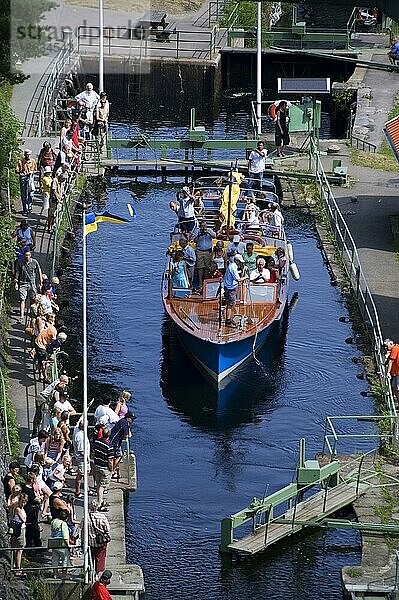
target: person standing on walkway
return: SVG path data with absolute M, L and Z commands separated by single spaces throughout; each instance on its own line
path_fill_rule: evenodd
M 128 411 L 125 416 L 118 421 L 114 426 L 112 430 L 110 439 L 110 443 L 114 450 L 115 454 L 113 465 L 113 473 L 112 478 L 118 478 L 117 469 L 122 457 L 122 442 L 128 439 L 131 435 L 130 426 L 136 418 L 134 414 L 130 411 Z
M 102 430 L 102 438 L 94 440 L 93 449 L 93 475 L 97 490 L 97 495 L 98 509 L 106 511 L 107 510 L 103 500 L 104 492 L 108 487 L 112 476 L 115 452 L 114 448 L 110 445 L 110 429 L 107 427 Z
M 99 510 L 98 501 L 94 500 L 90 504 L 88 525 L 89 541 L 89 545 L 94 564 L 95 573 L 97 577 L 105 571 L 106 562 L 107 546 L 111 540 L 110 531 L 111 530 L 109 521 L 106 515 Z M 81 531 L 84 531 L 84 520 L 81 521 Z
M 23 321 L 25 314 L 26 298 L 33 300 L 37 294 L 42 282 L 43 276 L 41 268 L 36 259 L 33 259 L 31 251 L 27 251 L 21 264 L 18 266 L 15 281 L 15 289 L 19 292 L 20 312 L 19 322 Z
M 277 152 L 277 156 L 285 156 L 284 150 L 286 146 L 290 144 L 290 138 L 288 130 L 288 125 L 289 119 L 287 111 L 288 106 L 286 101 L 281 101 L 278 106 L 276 112 L 275 137 L 275 141 Z
M 397 38 L 393 38 L 390 51 L 388 53 L 388 57 L 391 64 L 395 65 L 398 60 L 399 62 L 399 41 Z
M 389 351 L 388 364 L 387 372 L 389 377 L 391 378 L 391 382 L 392 390 L 396 398 L 397 402 L 399 402 L 399 345 L 390 339 L 385 339 L 384 344 L 385 348 Z
M 112 600 L 112 597 L 108 591 L 107 587 L 110 583 L 112 576 L 112 572 L 106 569 L 102 574 L 99 580 L 94 583 L 91 592 L 90 600 Z
M 249 181 L 247 185 L 247 189 L 252 189 L 255 180 L 259 182 L 259 189 L 262 190 L 263 182 L 263 178 L 265 167 L 265 162 L 267 155 L 267 151 L 264 147 L 264 143 L 261 141 L 259 141 L 256 148 L 253 149 L 249 155 L 248 164 Z
M 32 207 L 35 188 L 34 183 L 34 175 L 37 170 L 37 166 L 35 161 L 32 157 L 32 151 L 27 148 L 24 152 L 23 157 L 18 162 L 16 171 L 19 176 L 21 201 L 22 203 L 22 212 L 25 216 L 32 211 Z
M 57 540 L 58 542 L 53 542 L 52 547 L 52 566 L 57 569 L 61 567 L 62 571 L 58 574 L 63 575 L 67 573 L 66 568 L 71 566 L 69 540 L 69 531 L 67 521 L 69 514 L 68 510 L 61 509 L 58 516 L 51 521 L 51 534 L 50 536 L 52 540 Z
M 27 220 L 23 219 L 19 226 L 18 225 L 12 234 L 13 239 L 15 236 L 18 242 L 25 240 L 28 247 L 29 245 L 29 249 L 34 250 L 36 245 L 36 241 L 35 234 L 31 227 L 28 224 Z
M 26 545 L 26 535 L 25 535 L 27 516 L 25 511 L 25 507 L 28 501 L 28 497 L 23 493 L 21 493 L 16 503 L 11 507 L 10 514 L 9 531 L 11 536 L 10 541 L 10 546 L 16 549 L 13 553 L 13 567 L 18 570 L 15 573 L 16 576 L 22 576 L 21 570 L 20 572 L 23 549 Z

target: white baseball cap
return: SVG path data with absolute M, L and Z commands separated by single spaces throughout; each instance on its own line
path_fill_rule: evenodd
M 240 242 L 240 235 L 236 234 L 238 235 L 234 235 L 233 238 L 233 242 L 236 243 Z
M 244 263 L 244 260 L 241 254 L 237 253 L 234 255 L 234 259 L 239 261 L 243 263 Z
M 50 166 L 45 166 L 44 171 L 44 173 L 51 173 L 52 171 L 52 170 Z

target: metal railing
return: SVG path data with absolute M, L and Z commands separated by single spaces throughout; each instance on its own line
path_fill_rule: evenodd
M 37 85 L 27 109 L 24 122 L 26 135 L 41 137 L 46 134 L 46 127 L 51 115 L 52 105 L 57 95 L 61 77 L 65 74 L 66 67 L 70 69 L 72 59 L 76 52 L 78 47 L 76 33 L 72 34 L 64 44 L 59 52 L 44 72 Z
M 397 412 L 386 368 L 386 358 L 383 349 L 383 338 L 377 309 L 362 268 L 360 259 L 356 245 L 339 208 L 336 202 L 313 139 L 310 139 L 310 157 L 316 178 L 316 184 L 320 194 L 320 198 L 324 207 L 335 238 L 335 242 L 341 259 L 344 270 L 352 286 L 362 318 L 372 343 L 373 354 L 376 362 L 377 370 L 382 385 L 385 398 L 391 415 L 397 418 Z M 396 421 L 393 422 L 396 430 Z
M 76 183 L 79 171 L 75 170 L 71 174 L 64 191 L 62 204 L 57 209 L 55 219 L 53 242 L 52 255 L 50 265 L 50 277 L 55 276 L 59 242 L 67 222 L 72 232 L 73 226 L 70 210 L 71 198 L 76 188 Z
M 219 23 L 224 14 L 225 8 L 231 4 L 233 0 L 210 0 L 208 6 L 208 26 L 210 27 L 212 22 Z
M 367 151 L 372 153 L 376 153 L 377 149 L 376 145 L 364 139 L 357 137 L 352 134 L 350 137 L 350 143 L 352 147 L 356 147 L 356 149 L 360 149 L 363 151 Z
M 175 58 L 190 58 L 211 59 L 216 51 L 217 45 L 217 28 L 215 25 L 211 31 L 196 31 L 174 30 L 170 32 L 167 40 L 162 41 L 156 38 L 157 31 L 150 31 L 140 28 L 118 27 L 106 29 L 104 39 L 104 48 L 105 54 L 112 55 L 117 51 L 123 56 L 130 58 L 134 57 L 140 59 L 152 56 Z M 77 31 L 78 45 L 78 52 L 82 53 L 92 49 L 96 52 L 99 44 L 99 27 L 86 27 L 80 26 Z M 160 35 L 163 30 L 159 30 Z
M 345 421 L 355 421 L 358 423 L 378 423 L 384 420 L 391 420 L 393 424 L 392 429 L 396 426 L 396 415 L 346 415 L 344 416 L 327 416 L 326 420 L 324 433 L 322 454 L 324 455 L 327 447 L 332 459 L 337 456 L 338 452 L 337 448 L 340 440 L 357 440 L 361 441 L 374 440 L 392 440 L 394 433 L 357 433 L 341 433 L 337 431 L 337 426 L 333 423 L 337 420 L 340 424 Z M 369 453 L 376 451 L 372 450 Z

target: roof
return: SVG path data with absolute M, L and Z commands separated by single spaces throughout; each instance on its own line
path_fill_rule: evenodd
M 385 122 L 384 132 L 391 147 L 398 161 L 399 161 L 399 115 L 386 123 Z

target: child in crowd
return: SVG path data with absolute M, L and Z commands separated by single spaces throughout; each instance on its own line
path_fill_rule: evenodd
M 52 175 L 51 177 L 52 170 L 51 166 L 45 166 L 44 169 L 43 175 L 41 179 L 41 184 L 43 192 L 42 191 L 43 206 L 43 210 L 48 211 L 49 209 L 49 203 L 52 181 Z

